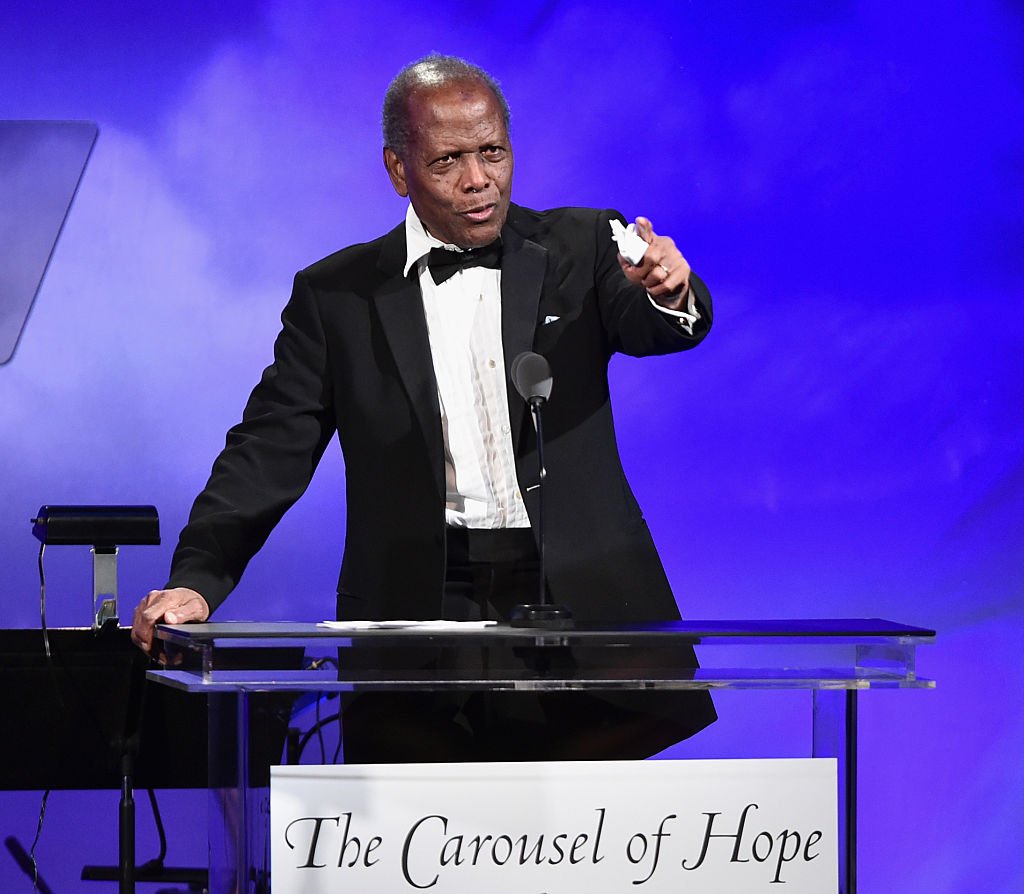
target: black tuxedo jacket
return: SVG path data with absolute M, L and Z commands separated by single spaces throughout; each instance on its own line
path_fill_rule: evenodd
M 440 617 L 445 561 L 445 475 L 441 419 L 422 303 L 414 271 L 405 278 L 406 242 L 402 225 L 375 241 L 345 248 L 298 273 L 272 361 L 251 396 L 240 424 L 231 429 L 206 487 L 197 499 L 174 556 L 169 586 L 187 586 L 203 594 L 213 609 L 224 600 L 285 510 L 302 494 L 327 444 L 337 432 L 346 466 L 346 541 L 339 582 L 339 618 L 428 618 Z M 614 435 L 607 377 L 607 363 L 616 350 L 633 355 L 663 354 L 693 347 L 706 335 L 712 316 L 710 296 L 697 276 L 691 279 L 702 318 L 691 335 L 651 305 L 644 291 L 627 280 L 618 265 L 608 222 L 614 213 L 575 208 L 539 212 L 513 205 L 502 233 L 502 336 L 506 367 L 523 350 L 544 354 L 553 368 L 554 390 L 544 412 L 546 475 L 545 488 L 546 561 L 550 592 L 586 622 L 677 619 L 677 608 L 642 514 L 623 474 Z M 510 420 L 520 486 L 536 530 L 536 444 L 526 405 L 509 385 Z

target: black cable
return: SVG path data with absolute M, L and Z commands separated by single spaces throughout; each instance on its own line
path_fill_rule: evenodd
M 64 705 L 57 681 L 56 672 L 53 662 L 46 618 L 46 595 L 44 561 L 45 542 L 41 542 L 37 560 L 40 585 L 40 614 L 45 656 L 58 701 L 63 709 Z M 35 853 L 42 832 L 50 789 L 46 789 L 42 796 L 35 835 L 28 854 L 32 869 L 33 891 L 38 894 L 40 881 L 39 868 Z
M 44 562 L 45 542 L 41 542 L 38 557 L 38 570 L 40 582 L 40 602 L 41 626 L 43 637 L 45 653 L 48 662 L 52 660 L 48 630 L 46 619 L 46 596 Z
M 48 788 L 43 794 L 40 807 L 36 833 L 29 851 L 29 857 L 32 866 L 33 882 L 33 890 L 35 894 L 39 894 L 39 886 L 40 880 L 38 863 L 36 859 L 35 852 L 40 839 L 43 827 L 47 803 L 50 795 L 50 791 Z
M 310 739 L 315 735 L 322 735 L 322 728 L 336 721 L 340 723 L 341 715 L 340 711 L 320 720 L 312 727 L 304 733 L 299 742 L 297 750 L 297 759 L 301 759 L 304 750 Z
M 7 836 L 4 843 L 19 869 L 28 877 L 32 879 L 38 894 L 53 894 L 52 890 L 37 872 L 29 855 L 15 836 Z
M 322 696 L 317 699 L 315 707 L 315 724 L 313 728 L 317 736 L 320 749 L 320 764 L 326 763 L 326 755 L 325 742 L 323 736 L 323 727 L 326 722 L 321 720 L 321 705 L 324 700 Z M 302 751 L 300 741 L 300 758 Z
M 145 864 L 146 867 L 158 867 L 162 868 L 167 854 L 167 841 L 164 827 L 156 796 L 155 790 L 149 787 L 147 790 L 159 842 L 159 852 L 157 856 Z
M 298 751 L 298 759 L 300 759 L 304 748 L 310 736 L 315 733 L 317 736 L 320 749 L 320 764 L 326 763 L 326 746 L 322 731 L 324 726 L 336 719 L 340 720 L 340 712 L 325 719 L 321 719 L 321 705 L 323 701 L 328 700 L 331 696 L 319 695 L 315 703 L 315 723 L 311 730 L 300 740 Z M 312 661 L 308 666 L 307 670 L 317 670 L 324 666 L 332 666 L 338 668 L 337 660 L 327 655 Z M 340 748 L 340 737 L 339 744 L 335 751 L 334 762 L 336 763 Z
M 341 715 L 340 709 L 337 715 L 338 723 L 337 744 L 333 755 L 332 762 L 334 764 L 338 764 L 341 753 L 343 740 L 343 733 Z

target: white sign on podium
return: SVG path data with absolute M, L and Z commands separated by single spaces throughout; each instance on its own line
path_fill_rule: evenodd
M 679 894 L 755 894 L 817 894 L 838 889 L 836 761 L 829 759 L 775 759 L 321 766 L 284 766 L 271 769 L 271 869 L 274 894 L 325 894 L 351 890 L 366 894 L 485 892 L 489 894 Z

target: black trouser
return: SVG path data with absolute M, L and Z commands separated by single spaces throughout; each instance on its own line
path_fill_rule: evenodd
M 579 692 L 467 691 L 422 691 L 346 694 L 342 699 L 345 762 L 350 763 L 433 762 L 504 760 L 625 759 L 647 757 L 698 731 L 716 718 L 708 695 L 701 692 L 628 692 L 612 695 Z M 447 540 L 447 567 L 443 607 L 444 617 L 453 620 L 505 620 L 515 604 L 538 602 L 539 561 L 530 529 L 470 531 L 450 528 Z M 439 668 L 464 670 L 467 674 L 498 675 L 503 668 L 519 668 L 542 653 L 531 655 L 509 648 L 465 648 L 438 650 L 412 658 L 419 671 Z M 580 666 L 607 664 L 608 652 L 543 649 L 543 659 Z M 640 656 L 631 649 L 623 649 L 622 659 L 657 667 L 659 656 L 648 649 Z M 678 650 L 667 661 L 679 665 Z M 683 660 L 695 663 L 691 651 Z

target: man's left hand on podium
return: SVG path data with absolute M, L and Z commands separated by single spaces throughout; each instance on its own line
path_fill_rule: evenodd
M 163 658 L 154 651 L 154 629 L 157 623 L 177 624 L 198 621 L 205 621 L 210 615 L 209 607 L 203 596 L 196 591 L 186 588 L 173 588 L 162 590 L 152 590 L 140 602 L 134 611 L 131 638 L 136 645 L 152 657 Z

